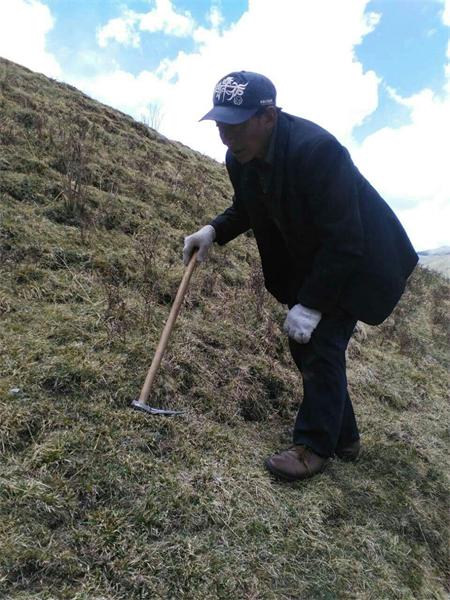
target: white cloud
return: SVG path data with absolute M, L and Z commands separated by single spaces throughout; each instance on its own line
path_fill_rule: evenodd
M 173 35 L 181 37 L 189 36 L 193 31 L 195 24 L 189 12 L 179 13 L 175 11 L 170 0 L 156 0 L 156 7 L 151 11 L 141 16 L 140 23 L 140 30 L 145 31 L 154 32 L 161 31 L 169 35 Z
M 200 45 L 207 45 L 214 42 L 215 37 L 220 36 L 220 28 L 224 21 L 224 18 L 218 6 L 212 4 L 209 11 L 206 15 L 206 21 L 210 24 L 210 28 L 199 26 L 193 31 L 192 37 L 195 42 Z
M 450 169 L 448 169 L 448 158 L 450 154 L 450 100 L 448 96 L 442 99 L 436 96 L 429 90 L 424 90 L 410 98 L 400 99 L 402 104 L 409 107 L 411 112 L 411 123 L 396 129 L 386 127 L 367 137 L 362 144 L 358 155 L 358 162 L 364 164 L 371 180 L 388 196 L 404 203 L 411 204 L 420 202 L 426 195 L 434 198 L 444 196 L 450 189 Z
M 443 24 L 447 26 L 448 27 L 450 27 L 450 0 L 444 0 L 444 9 L 442 17 Z M 447 58 L 450 62 L 450 41 L 448 42 L 447 51 Z M 450 66 L 448 63 L 447 65 L 446 72 L 448 77 L 450 78 Z
M 401 102 L 411 108 L 411 123 L 397 129 L 386 127 L 367 137 L 358 149 L 353 149 L 353 155 L 361 170 L 388 201 L 397 213 L 412 237 L 412 241 L 418 249 L 425 249 L 446 244 L 449 240 L 448 225 L 450 221 L 450 171 L 448 167 L 448 158 L 450 154 L 450 97 L 441 98 L 435 95 L 429 90 L 425 90 Z
M 376 24 L 376 17 L 364 13 L 366 0 L 342 3 L 326 0 L 305 3 L 294 0 L 283 0 L 280 10 L 274 11 L 272 5 L 262 0 L 251 0 L 248 9 L 236 24 L 222 32 L 213 29 L 197 28 L 193 35 L 200 47 L 192 54 L 180 53 L 174 61 L 164 61 L 156 72 L 167 92 L 162 100 L 165 116 L 165 134 L 221 159 L 224 153 L 214 127 L 207 123 L 197 124 L 198 120 L 210 107 L 214 83 L 228 71 L 243 69 L 263 72 L 273 79 L 279 90 L 279 103 L 284 109 L 318 121 L 345 141 L 350 140 L 352 129 L 377 107 L 378 77 L 372 72 L 364 72 L 361 64 L 355 59 L 354 48 Z
M 385 127 L 367 137 L 360 146 L 353 148 L 353 155 L 361 170 L 394 208 L 410 234 L 415 245 L 419 250 L 449 244 L 450 202 L 450 171 L 449 167 L 450 145 L 450 68 L 448 63 L 443 68 L 447 78 L 443 91 L 438 94 L 427 88 L 405 99 L 391 90 L 391 96 L 399 103 L 410 109 L 410 123 L 398 128 Z M 443 20 L 443 24 L 450 25 L 450 0 L 447 0 Z M 450 43 L 446 58 L 450 58 Z
M 0 0 L 0 56 L 52 77 L 58 77 L 61 72 L 60 66 L 54 56 L 46 50 L 46 35 L 54 27 L 54 20 L 48 7 L 38 0 Z
M 93 78 L 72 80 L 75 85 L 97 99 L 107 104 L 115 106 L 139 120 L 146 115 L 149 104 L 159 104 L 168 92 L 168 87 L 160 78 L 151 72 L 145 71 L 136 76 L 119 69 L 112 72 L 99 75 Z
M 411 240 L 417 251 L 427 250 L 449 245 L 449 240 L 448 223 L 450 223 L 450 204 L 448 199 L 430 199 L 420 204 L 413 209 L 396 210 L 396 213 L 410 236 Z
M 138 13 L 125 8 L 123 14 L 119 17 L 111 19 L 103 26 L 98 29 L 97 34 L 97 40 L 100 47 L 106 47 L 111 39 L 126 46 L 140 47 L 140 35 L 139 31 L 152 33 L 159 32 L 178 37 L 186 37 L 192 34 L 195 27 L 195 23 L 189 12 L 181 13 L 175 11 L 172 4 L 171 0 L 156 0 L 154 8 L 146 13 Z
M 97 40 L 100 47 L 106 47 L 111 39 L 126 46 L 139 47 L 140 43 L 140 39 L 139 35 L 135 30 L 135 26 L 139 18 L 137 14 L 132 11 L 126 10 L 122 17 L 112 19 L 104 26 L 97 30 Z
M 444 6 L 442 18 L 443 24 L 447 26 L 450 26 L 450 0 L 444 0 Z
M 208 21 L 214 29 L 218 29 L 222 24 L 224 22 L 224 18 L 220 9 L 218 6 L 213 4 L 210 8 L 210 10 L 208 14 L 207 15 L 207 19 Z
M 128 85 L 123 84 L 124 72 L 116 71 L 100 78 L 72 82 L 92 95 L 140 118 L 144 104 L 157 101 L 161 104 L 165 117 L 162 133 L 223 161 L 225 151 L 219 140 L 215 126 L 209 122 L 198 123 L 198 119 L 211 108 L 213 86 L 219 78 L 228 72 L 243 69 L 262 72 L 273 80 L 279 91 L 278 103 L 287 111 L 318 121 L 345 142 L 350 142 L 352 129 L 377 108 L 379 79 L 373 71 L 365 72 L 355 55 L 355 46 L 376 26 L 379 16 L 364 12 L 369 0 L 355 0 L 343 3 L 332 0 L 316 0 L 309 2 L 294 0 L 279 0 L 276 11 L 267 0 L 249 0 L 248 9 L 235 24 L 226 29 L 217 30 L 218 16 L 212 17 L 212 28 L 197 27 L 192 34 L 198 49 L 189 55 L 181 51 L 174 60 L 164 60 L 154 73 L 143 72 L 136 76 L 127 75 Z M 167 1 L 158 3 L 155 10 L 159 10 L 172 5 Z M 160 27 L 165 20 L 159 19 Z

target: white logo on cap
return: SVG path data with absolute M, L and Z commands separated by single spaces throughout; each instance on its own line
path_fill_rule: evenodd
M 232 76 L 225 78 L 219 82 L 216 86 L 214 91 L 216 99 L 222 102 L 226 101 L 231 102 L 231 101 L 236 105 L 240 105 L 243 101 L 242 97 L 248 84 L 248 82 L 244 84 L 236 82 Z

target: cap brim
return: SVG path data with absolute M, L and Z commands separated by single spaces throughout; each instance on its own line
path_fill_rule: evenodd
M 212 120 L 232 125 L 235 124 L 239 124 L 251 118 L 257 112 L 258 108 L 245 109 L 237 107 L 216 106 L 200 119 L 200 121 L 207 120 Z

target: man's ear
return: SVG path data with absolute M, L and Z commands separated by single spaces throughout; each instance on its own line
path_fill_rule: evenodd
M 276 123 L 278 114 L 277 110 L 275 106 L 267 106 L 265 110 L 263 114 L 264 114 L 266 124 L 271 127 L 273 127 Z

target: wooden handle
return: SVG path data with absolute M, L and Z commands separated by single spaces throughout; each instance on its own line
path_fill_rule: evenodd
M 191 257 L 188 265 L 185 271 L 167 321 L 163 331 L 152 361 L 139 397 L 139 401 L 146 404 L 150 391 L 152 385 L 159 367 L 169 339 L 169 337 L 172 331 L 180 309 L 192 274 L 197 264 L 197 250 L 195 250 Z

